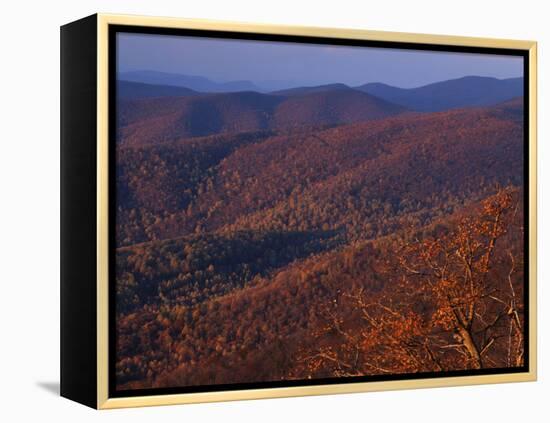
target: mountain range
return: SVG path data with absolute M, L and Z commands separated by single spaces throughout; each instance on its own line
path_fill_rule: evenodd
M 486 106 L 496 104 L 512 98 L 523 95 L 523 78 L 500 79 L 475 76 L 468 76 L 462 78 L 435 83 L 416 88 L 404 89 L 380 83 L 371 83 L 359 86 L 357 89 L 410 109 L 425 112 L 440 111 L 464 107 Z
M 302 86 L 269 92 L 269 94 L 288 97 L 327 91 L 352 89 L 366 93 L 413 111 L 428 112 L 449 110 L 457 108 L 493 105 L 523 95 L 523 77 L 516 78 L 500 79 L 489 77 L 467 76 L 461 78 L 438 82 L 414 88 L 401 88 L 381 83 L 369 83 L 355 87 L 350 87 L 342 83 L 338 83 L 315 86 Z M 152 71 L 121 72 L 118 76 L 118 83 L 123 85 L 118 93 L 120 99 L 128 99 L 141 97 L 195 95 L 199 93 L 226 93 L 246 91 L 252 91 L 267 94 L 268 92 L 249 81 L 236 81 L 221 83 L 214 82 L 204 77 L 192 76 Z M 130 82 L 138 83 L 138 85 L 129 84 Z M 182 88 L 189 90 L 182 92 Z
M 172 73 L 147 70 L 140 70 L 138 71 L 132 71 L 122 72 L 117 75 L 117 80 L 120 80 L 158 85 L 164 85 L 189 88 L 189 89 L 201 92 L 226 92 L 249 91 L 262 91 L 256 85 L 249 81 L 239 81 L 215 82 L 207 78 L 200 76 L 194 76 Z
M 116 89 L 118 98 L 127 100 L 160 97 L 175 97 L 184 96 L 199 95 L 200 93 L 185 87 L 172 86 L 168 85 L 159 85 L 147 83 L 134 82 L 122 80 L 118 80 Z
M 125 144 L 139 145 L 171 141 L 186 137 L 206 136 L 211 134 L 283 129 L 350 123 L 378 119 L 406 112 L 405 108 L 385 101 L 377 97 L 343 86 L 321 89 L 288 96 L 258 93 L 249 91 L 232 93 L 193 95 L 174 97 L 144 98 L 133 100 L 119 100 L 119 140 Z

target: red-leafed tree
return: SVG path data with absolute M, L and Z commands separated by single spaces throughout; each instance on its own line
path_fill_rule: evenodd
M 403 245 L 395 256 L 387 259 L 387 271 L 392 274 L 384 288 L 375 292 L 361 287 L 343 293 L 322 309 L 321 314 L 326 323 L 316 334 L 320 347 L 311 352 L 305 352 L 302 357 L 310 376 L 321 375 L 352 376 L 370 374 L 401 373 L 522 366 L 524 362 L 523 269 L 521 212 L 517 199 L 518 193 L 511 190 L 502 190 L 485 201 L 477 214 L 460 219 L 455 230 Z

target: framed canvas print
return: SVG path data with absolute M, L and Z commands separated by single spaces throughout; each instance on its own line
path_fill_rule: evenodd
M 61 27 L 61 395 L 95 408 L 105 408 L 536 380 L 536 47 L 535 42 L 300 27 L 283 27 L 163 18 L 94 15 Z

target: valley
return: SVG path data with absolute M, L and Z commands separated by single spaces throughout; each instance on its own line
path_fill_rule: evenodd
M 268 93 L 256 91 L 201 92 L 181 86 L 165 86 L 138 80 L 123 83 L 117 103 L 116 186 L 116 383 L 118 389 L 188 386 L 479 369 L 522 366 L 523 360 L 523 206 L 523 99 L 511 83 L 480 89 L 478 79 L 472 89 L 492 94 L 484 100 L 471 95 L 426 109 L 426 90 L 421 90 L 414 102 L 401 92 L 383 96 L 378 87 L 351 88 L 343 84 L 287 89 Z M 190 80 L 171 77 L 171 83 Z

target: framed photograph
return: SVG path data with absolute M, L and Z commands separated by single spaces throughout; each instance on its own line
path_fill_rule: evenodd
M 61 395 L 95 408 L 108 408 L 536 380 L 536 42 L 318 28 L 289 27 L 115 15 L 94 15 L 61 27 Z

